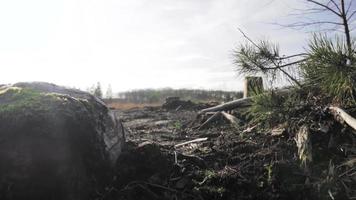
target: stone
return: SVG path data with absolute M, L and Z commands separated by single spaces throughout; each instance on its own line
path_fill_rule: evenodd
M 97 191 L 104 188 L 112 178 L 114 166 L 121 152 L 124 142 L 124 130 L 121 123 L 101 100 L 88 93 L 75 89 L 71 89 L 48 83 L 38 82 L 31 83 L 20 83 L 0 86 L 0 199 L 9 200 L 35 199 L 70 200 L 88 200 Z

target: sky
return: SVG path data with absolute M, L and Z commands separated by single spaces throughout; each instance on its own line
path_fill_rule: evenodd
M 44 81 L 67 86 L 85 89 L 98 82 L 105 88 L 110 84 L 114 92 L 143 88 L 180 88 L 238 90 L 243 88 L 242 75 L 237 74 L 236 67 L 233 63 L 232 51 L 245 40 L 237 29 L 240 28 L 252 38 L 257 39 L 265 38 L 279 43 L 282 52 L 288 54 L 302 51 L 309 35 L 305 32 L 282 28 L 272 24 L 281 20 L 286 20 L 290 12 L 299 5 L 298 0 L 137 0 L 58 0 L 54 1 L 42 0 L 12 0 L 10 1 L 0 1 L 0 49 L 1 83 L 12 83 L 26 81 Z

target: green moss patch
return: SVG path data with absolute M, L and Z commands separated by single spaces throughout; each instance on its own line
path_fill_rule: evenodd
M 30 111 L 41 110 L 45 111 L 46 110 L 50 110 L 51 105 L 55 102 L 59 100 L 53 96 L 33 90 L 29 89 L 25 89 L 14 87 L 11 87 L 0 90 L 0 115 L 7 114 L 13 114 L 21 112 Z

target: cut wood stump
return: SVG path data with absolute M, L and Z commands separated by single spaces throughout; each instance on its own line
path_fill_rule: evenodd
M 263 81 L 262 77 L 252 76 L 249 76 L 245 77 L 244 87 L 244 91 L 243 96 L 245 98 L 263 93 L 264 89 L 263 85 Z

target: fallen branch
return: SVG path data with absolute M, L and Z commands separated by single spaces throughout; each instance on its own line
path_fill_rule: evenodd
M 199 112 L 199 114 L 204 114 L 208 112 L 226 111 L 236 109 L 234 108 L 239 108 L 248 107 L 252 105 L 252 101 L 254 100 L 250 97 L 246 97 L 248 98 L 242 98 L 225 103 L 212 107 L 204 109 Z M 284 89 L 273 90 L 274 93 L 280 95 L 285 95 L 291 92 L 292 90 L 289 88 L 282 88 Z
M 246 107 L 251 105 L 252 101 L 253 100 L 249 97 L 250 98 L 243 98 L 232 101 L 222 104 L 212 107 L 204 109 L 200 111 L 200 114 L 208 112 L 210 112 L 225 111 L 234 109 L 238 107 Z
M 209 118 L 201 125 L 198 127 L 198 130 L 205 128 L 207 126 L 217 119 L 217 118 L 221 116 L 221 112 L 217 112 L 214 114 Z
M 246 129 L 241 132 L 243 133 L 249 133 L 253 131 L 257 126 L 258 125 L 254 125 L 254 126 L 246 128 Z
M 223 118 L 227 119 L 234 127 L 238 127 L 239 125 L 238 126 L 239 122 L 239 119 L 238 119 L 234 116 L 230 114 L 223 111 L 223 112 L 220 113 L 225 117 Z
M 199 138 L 185 142 L 178 144 L 174 146 L 175 148 L 189 144 L 194 143 L 200 142 L 208 140 L 208 138 L 206 137 L 204 138 Z
M 329 107 L 329 111 L 330 109 L 334 115 L 337 119 L 339 122 L 340 120 L 340 119 L 347 124 L 352 128 L 355 130 L 356 130 L 356 119 L 352 117 L 352 116 L 347 113 L 342 109 L 338 107 Z

